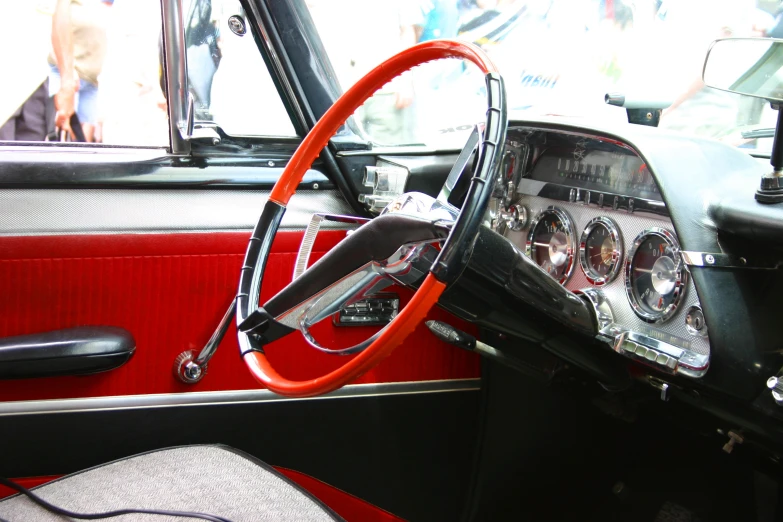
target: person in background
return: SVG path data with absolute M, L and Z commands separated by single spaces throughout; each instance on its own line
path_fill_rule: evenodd
M 442 38 L 453 38 L 457 36 L 460 15 L 457 0 L 425 0 L 421 2 L 422 19 L 417 23 L 416 30 L 417 42 L 422 42 Z
M 460 14 L 457 0 L 419 0 L 420 17 L 414 28 L 417 43 L 444 38 L 455 38 L 458 33 Z M 463 64 L 455 60 L 441 60 L 428 64 L 416 71 L 415 85 L 424 85 L 428 89 L 436 90 L 444 84 L 454 80 L 463 71 Z
M 418 0 L 308 0 L 307 5 L 319 30 L 319 35 L 330 55 L 331 63 L 345 90 L 384 60 L 417 43 L 416 26 L 421 26 L 423 16 Z M 381 88 L 359 108 L 352 119 L 361 134 L 377 144 L 388 145 L 412 144 L 416 142 L 416 120 L 412 74 L 406 73 Z M 342 19 L 344 13 L 351 13 L 351 21 L 373 20 L 373 23 L 351 23 L 346 26 Z
M 414 94 L 413 77 L 409 71 L 394 79 L 368 99 L 357 113 L 361 125 L 374 142 L 381 144 L 409 144 L 416 143 L 416 117 L 414 105 Z M 408 0 L 391 1 L 387 0 L 376 0 L 366 7 L 385 13 L 374 26 L 367 29 L 373 32 L 363 41 L 374 41 L 374 45 L 356 49 L 353 61 L 360 77 L 379 63 L 400 51 L 417 43 L 417 28 L 422 26 L 422 12 L 415 2 Z
M 54 99 L 56 128 L 71 132 L 70 124 L 71 116 L 76 112 L 82 127 L 87 142 L 95 141 L 98 117 L 97 110 L 98 78 L 103 64 L 106 45 L 105 21 L 107 12 L 106 8 L 112 1 L 101 2 L 97 0 L 57 0 L 52 22 L 52 44 L 53 50 L 49 58 L 51 69 L 49 80 L 49 93 Z
M 0 141 L 44 141 L 47 133 L 48 82 L 44 81 L 30 96 L 8 119 L 4 124 L 0 125 Z
M 49 9 L 37 2 L 2 2 L 2 16 L 0 16 L 0 46 L 5 49 L 13 49 L 13 52 L 0 53 L 0 70 L 8 72 L 10 81 L 4 82 L 0 99 L 0 141 L 43 141 L 48 131 L 45 120 L 54 118 L 53 108 L 49 109 L 48 86 L 49 67 L 47 60 L 51 47 L 50 38 L 53 2 Z
M 783 1 L 779 1 L 777 8 L 774 14 L 773 20 L 769 26 L 765 30 L 765 36 L 772 38 L 783 38 Z

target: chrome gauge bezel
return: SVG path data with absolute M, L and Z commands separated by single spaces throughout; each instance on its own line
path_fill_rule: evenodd
M 596 286 L 602 286 L 614 280 L 620 272 L 622 265 L 623 244 L 621 233 L 616 223 L 610 218 L 604 216 L 600 216 L 589 221 L 582 233 L 579 244 L 579 256 L 580 264 L 587 280 L 592 284 Z M 586 243 L 590 235 L 597 226 L 602 226 L 606 228 L 614 245 L 612 253 L 613 263 L 606 275 L 596 274 L 591 266 L 587 257 L 587 250 Z
M 656 227 L 643 230 L 635 239 L 626 257 L 624 274 L 625 288 L 629 303 L 637 316 L 649 323 L 662 323 L 674 316 L 687 289 L 687 272 L 684 268 L 684 264 L 679 257 L 680 245 L 675 235 L 667 229 Z M 633 290 L 632 273 L 633 260 L 638 248 L 651 236 L 658 236 L 668 243 L 677 257 L 674 261 L 680 265 L 676 273 L 673 301 L 664 309 L 656 313 L 649 312 L 642 307 Z
M 556 280 L 562 285 L 565 284 L 573 272 L 575 263 L 575 257 L 577 249 L 576 240 L 576 230 L 572 220 L 565 210 L 555 206 L 550 206 L 538 213 L 531 221 L 528 231 L 525 251 L 527 256 L 535 262 L 533 254 L 533 239 L 536 228 L 540 221 L 545 217 L 549 215 L 554 215 L 561 221 L 568 234 L 567 242 L 568 246 L 566 257 L 566 267 L 561 278 Z

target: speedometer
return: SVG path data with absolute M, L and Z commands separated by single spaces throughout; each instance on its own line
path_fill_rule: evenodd
M 574 265 L 574 256 L 576 249 L 574 228 L 571 220 L 566 212 L 556 207 L 549 207 L 539 213 L 531 223 L 526 246 L 526 252 L 535 262 L 562 285 L 572 273 Z
M 685 291 L 687 273 L 683 269 L 679 254 L 679 245 L 674 235 L 666 229 L 652 228 L 641 233 L 634 242 L 626 262 L 625 275 L 626 292 L 632 307 L 637 315 L 648 322 L 655 323 L 666 321 L 677 311 L 679 303 Z

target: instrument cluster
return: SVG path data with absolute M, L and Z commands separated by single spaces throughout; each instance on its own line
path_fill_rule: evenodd
M 690 375 L 697 377 L 706 372 L 709 355 L 709 341 L 704 328 L 696 333 L 690 326 L 695 316 L 702 317 L 697 295 L 680 255 L 680 246 L 651 174 L 640 157 L 619 143 L 598 138 L 532 130 L 508 134 L 506 168 L 502 173 L 495 223 L 499 230 L 554 279 L 573 292 L 587 296 L 597 308 L 597 316 L 609 316 L 602 332 L 618 352 L 672 365 L 675 359 L 660 354 L 674 354 L 677 361 L 696 358 Z
M 573 220 L 565 209 L 552 205 L 540 211 L 534 216 L 528 229 L 525 245 L 525 253 L 561 284 L 565 284 L 577 266 L 589 284 L 598 287 L 611 283 L 624 271 L 624 286 L 630 305 L 638 317 L 649 323 L 659 323 L 668 320 L 677 310 L 686 288 L 687 273 L 679 256 L 679 245 L 675 235 L 666 228 L 657 226 L 642 230 L 635 238 L 626 257 L 621 228 L 613 218 L 603 215 L 593 217 L 578 233 Z

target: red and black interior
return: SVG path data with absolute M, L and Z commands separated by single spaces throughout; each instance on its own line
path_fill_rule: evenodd
M 236 280 L 249 234 L 238 232 L 190 232 L 184 233 L 5 237 L 2 241 L 2 336 L 7 337 L 84 325 L 114 325 L 132 331 L 138 347 L 132 358 L 117 370 L 93 375 L 4 381 L 0 384 L 3 401 L 28 401 L 132 395 L 245 390 L 258 388 L 239 357 L 236 336 L 227 335 L 209 365 L 208 376 L 193 386 L 176 381 L 171 370 L 175 357 L 184 350 L 202 348 L 236 290 Z M 116 412 L 64 413 L 42 417 L 17 417 L 4 433 L 8 447 L 38 448 L 32 453 L 4 459 L 7 476 L 20 477 L 66 473 L 132 453 L 167 445 L 203 442 L 223 442 L 262 455 L 269 451 L 268 461 L 287 468 L 296 481 L 306 473 L 355 492 L 355 485 L 334 478 L 358 478 L 355 448 L 389 444 L 388 451 L 368 455 L 384 473 L 401 480 L 408 472 L 396 453 L 407 436 L 432 441 L 429 450 L 418 455 L 424 463 L 419 475 L 423 481 L 431 464 L 449 462 L 454 451 L 468 462 L 470 455 L 457 447 L 475 437 L 476 392 L 466 391 L 413 407 L 409 398 L 339 400 L 340 404 L 322 401 L 309 405 L 297 402 L 187 407 Z M 423 323 L 413 338 L 380 365 L 355 381 L 359 384 L 475 379 L 481 375 L 478 355 L 453 349 L 428 334 Z M 310 349 L 301 337 L 291 336 L 267 350 L 271 361 L 291 379 L 313 378 L 334 368 L 343 361 Z M 275 242 L 267 268 L 269 275 L 261 296 L 271 296 L 289 282 L 302 232 L 282 231 Z M 343 345 L 361 341 L 378 328 L 368 327 L 340 328 L 323 321 L 318 337 Z M 393 427 L 394 421 L 411 416 L 427 419 L 430 433 L 402 435 Z M 312 255 L 315 260 L 344 237 L 345 231 L 327 231 L 320 233 Z M 436 438 L 439 431 L 446 440 L 450 430 L 462 432 L 447 451 Z M 434 309 L 432 318 L 445 318 L 447 313 Z M 403 304 L 410 292 L 399 288 Z M 331 459 L 343 452 L 340 466 Z M 288 452 L 291 459 L 271 457 Z M 324 466 L 337 476 L 324 475 Z
M 461 288 L 438 283 L 445 298 L 427 314 L 481 339 L 509 357 L 484 358 L 441 341 L 421 322 L 393 352 L 341 389 L 321 397 L 277 395 L 254 380 L 241 356 L 234 322 L 199 381 L 188 385 L 174 376 L 174 361 L 184 352 L 202 350 L 236 294 L 254 224 L 266 203 L 288 205 L 266 260 L 259 302 L 264 304 L 289 284 L 311 214 L 321 213 L 371 216 L 359 202 L 365 168 L 387 160 L 410 170 L 407 189 L 435 196 L 455 163 L 458 151 L 375 149 L 345 128 L 321 150 L 303 179 L 287 179 L 284 190 L 274 184 L 297 158 L 298 138 L 235 138 L 221 134 L 221 144 L 192 140 L 188 154 L 130 149 L 110 158 L 89 147 L 0 146 L 0 361 L 17 356 L 24 342 L 44 344 L 41 334 L 86 327 L 119 327 L 133 337 L 133 348 L 97 373 L 70 370 L 63 360 L 43 356 L 20 362 L 0 382 L 0 475 L 31 487 L 100 464 L 168 447 L 225 444 L 267 463 L 350 522 L 412 520 L 658 520 L 663 504 L 688 505 L 706 520 L 754 520 L 777 495 L 779 469 L 779 425 L 758 419 L 772 405 L 757 398 L 760 364 L 752 381 L 736 382 L 732 364 L 716 365 L 706 385 L 694 392 L 672 378 L 681 402 L 664 403 L 646 369 L 629 362 L 599 343 L 587 305 L 531 265 L 504 280 L 492 271 L 505 252 L 489 230 L 468 233 L 445 282 L 461 277 Z M 307 135 L 335 101 L 336 84 L 304 2 L 242 1 L 249 25 L 300 136 Z M 316 351 L 296 332 L 255 350 L 288 381 L 308 381 L 339 369 L 358 355 L 336 356 Z M 349 346 L 369 338 L 380 327 L 340 325 L 327 319 L 313 330 L 328 348 Z M 320 231 L 309 262 L 317 261 L 347 237 L 350 227 L 338 226 Z M 729 431 L 761 434 L 738 459 L 719 452 Z M 739 277 L 739 288 L 780 288 L 780 278 L 756 274 Z M 696 276 L 706 295 L 736 281 L 725 273 Z M 766 292 L 755 310 L 765 322 L 778 294 Z M 403 307 L 415 298 L 412 290 L 399 285 L 391 287 Z M 768 327 L 759 336 L 766 348 L 776 346 L 774 332 Z M 492 184 L 486 178 L 467 194 L 490 194 Z M 533 304 L 510 294 L 521 289 L 539 296 Z M 763 371 L 780 362 L 770 348 Z M 475 229 L 487 208 L 476 207 Z M 512 326 L 505 330 L 492 327 L 500 321 Z

